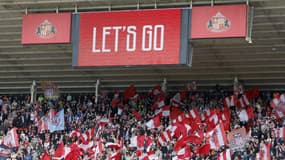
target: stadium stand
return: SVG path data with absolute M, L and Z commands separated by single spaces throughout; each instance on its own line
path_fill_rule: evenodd
M 39 159 L 43 160 L 54 159 L 64 159 L 68 160 L 77 159 L 87 160 L 91 159 L 110 160 L 147 160 L 202 159 L 242 159 L 246 160 L 261 159 L 284 159 L 285 153 L 284 133 L 285 129 L 284 108 L 284 94 L 264 92 L 259 93 L 257 89 L 253 89 L 235 94 L 221 90 L 217 90 L 213 92 L 197 92 L 192 85 L 188 85 L 176 94 L 166 94 L 159 85 L 152 88 L 148 94 L 141 94 L 136 91 L 135 87 L 132 85 L 122 93 L 117 92 L 100 96 L 96 105 L 94 96 L 86 95 L 73 96 L 69 95 L 61 96 L 56 100 L 49 100 L 40 95 L 34 105 L 30 105 L 30 96 L 20 97 L 12 97 L 2 96 L 1 101 L 1 134 L 2 140 L 1 157 L 9 156 L 13 159 Z M 60 127 L 61 120 L 65 122 L 64 129 Z

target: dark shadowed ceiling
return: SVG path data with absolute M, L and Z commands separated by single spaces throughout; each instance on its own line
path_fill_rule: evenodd
M 285 0 L 250 0 L 249 4 L 254 7 L 254 11 L 252 33 L 252 44 L 235 40 L 221 41 L 193 42 L 193 48 L 192 66 L 150 67 L 126 67 L 106 68 L 76 69 L 72 68 L 72 50 L 70 44 L 60 45 L 41 45 L 25 46 L 21 45 L 22 16 L 27 8 L 28 13 L 55 12 L 58 7 L 58 12 L 73 11 L 76 5 L 79 12 L 90 11 L 122 10 L 127 9 L 146 9 L 155 8 L 190 7 L 190 0 L 140 0 L 139 3 L 135 0 L 0 0 L 0 94 L 7 94 L 28 93 L 33 80 L 39 81 L 46 80 L 54 81 L 58 85 L 60 92 L 81 93 L 94 92 L 94 87 L 97 79 L 100 79 L 100 90 L 112 90 L 117 89 L 122 90 L 132 83 L 141 91 L 146 91 L 152 86 L 160 84 L 165 77 L 168 82 L 168 89 L 173 90 L 180 89 L 186 82 L 197 81 L 198 89 L 202 90 L 212 88 L 218 83 L 223 86 L 231 88 L 234 77 L 238 77 L 244 84 L 246 88 L 259 87 L 263 90 L 285 90 Z M 213 5 L 220 4 L 237 3 L 246 2 L 246 0 L 215 0 Z M 193 0 L 191 5 L 211 5 L 211 0 Z

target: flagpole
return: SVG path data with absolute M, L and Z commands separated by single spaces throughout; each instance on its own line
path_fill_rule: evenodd
M 167 80 L 168 79 L 164 78 L 161 86 L 163 92 L 166 93 L 167 89 Z
M 97 105 L 98 101 L 98 93 L 100 81 L 101 80 L 97 79 L 95 87 L 95 102 Z
M 37 89 L 36 82 L 34 79 L 31 86 L 31 96 L 30 103 L 33 104 L 35 102 Z

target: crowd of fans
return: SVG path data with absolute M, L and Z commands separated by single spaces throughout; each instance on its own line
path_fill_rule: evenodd
M 235 95 L 230 92 L 226 92 L 218 88 L 208 92 L 199 92 L 193 89 L 186 89 L 176 94 L 167 93 L 160 87 L 155 87 L 148 93 L 142 94 L 136 92 L 133 86 L 120 93 L 101 94 L 97 99 L 94 95 L 62 95 L 55 99 L 48 99 L 39 94 L 35 103 L 31 104 L 30 96 L 2 96 L 0 100 L 1 111 L 0 116 L 0 135 L 2 140 L 0 150 L 2 159 L 25 160 L 72 159 L 87 160 L 91 159 L 104 160 L 157 160 L 190 159 L 196 160 L 211 159 L 221 159 L 222 154 L 229 150 L 231 159 L 246 160 L 264 159 L 266 150 L 262 150 L 266 144 L 269 148 L 268 157 L 273 160 L 280 160 L 285 159 L 285 148 L 284 135 L 277 135 L 277 131 L 282 130 L 285 124 L 284 116 L 276 116 L 276 110 L 283 107 L 282 102 L 280 106 L 272 106 L 272 98 L 279 98 L 281 94 L 266 92 L 259 92 L 256 96 L 249 98 L 245 106 L 239 106 L 234 102 L 227 105 L 226 98 L 234 95 L 238 101 L 242 97 L 242 93 Z M 235 129 L 246 128 L 246 143 L 242 146 L 235 150 L 231 148 L 231 143 L 225 141 L 221 146 L 214 148 L 210 145 L 209 138 L 217 133 L 210 132 L 222 122 L 223 116 L 228 112 L 227 123 L 223 123 L 226 135 Z M 65 129 L 51 132 L 42 128 L 40 121 L 52 110 L 59 111 L 64 109 Z M 3 140 L 8 131 L 16 127 L 19 145 L 5 146 Z M 241 121 L 241 110 L 251 107 L 253 116 Z M 189 118 L 193 111 L 199 114 L 198 118 Z M 217 115 L 217 120 L 208 120 L 213 114 Z M 184 125 L 186 119 L 190 120 L 189 125 Z M 180 141 L 185 135 L 189 140 Z M 170 112 L 164 112 L 164 108 L 168 108 Z M 156 117 L 160 118 L 159 122 L 155 122 Z

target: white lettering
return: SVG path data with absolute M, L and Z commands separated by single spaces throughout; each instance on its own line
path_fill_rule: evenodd
M 147 25 L 143 26 L 142 41 L 142 51 L 150 51 L 152 48 L 152 26 L 150 25 Z M 146 36 L 148 36 L 148 46 L 146 43 Z
M 103 27 L 103 31 L 102 35 L 103 33 L 102 38 L 102 52 L 111 52 L 111 50 L 106 48 L 106 39 L 107 35 L 110 35 L 110 31 L 108 31 L 112 28 L 110 27 Z
M 92 53 L 105 53 L 128 52 L 133 52 L 138 51 L 137 47 L 138 39 L 137 35 L 142 35 L 141 40 L 141 46 L 140 51 L 148 52 L 151 51 L 160 51 L 164 50 L 165 26 L 161 24 L 156 25 L 145 25 L 138 29 L 136 25 L 124 26 L 104 26 L 100 28 L 93 27 L 92 48 Z
M 128 26 L 127 31 L 127 35 L 126 46 L 126 50 L 129 52 L 135 51 L 136 49 L 136 26 Z M 132 35 L 132 45 L 130 45 L 130 41 Z
M 100 49 L 96 49 L 96 27 L 94 27 L 93 30 L 93 38 L 92 42 L 93 40 L 92 47 L 92 52 L 98 53 L 96 52 L 101 52 L 101 50 Z
M 119 30 L 123 29 L 122 28 L 122 26 L 113 26 L 115 27 L 111 27 L 115 30 L 115 39 L 114 42 L 115 40 L 114 46 L 115 44 L 114 48 L 114 51 L 117 52 L 118 52 L 118 48 L 119 36 Z
M 154 39 L 153 46 L 153 50 L 158 51 L 162 51 L 164 47 L 164 25 L 157 25 L 155 26 L 154 27 Z M 157 46 L 158 30 L 160 30 L 160 42 L 159 46 Z

